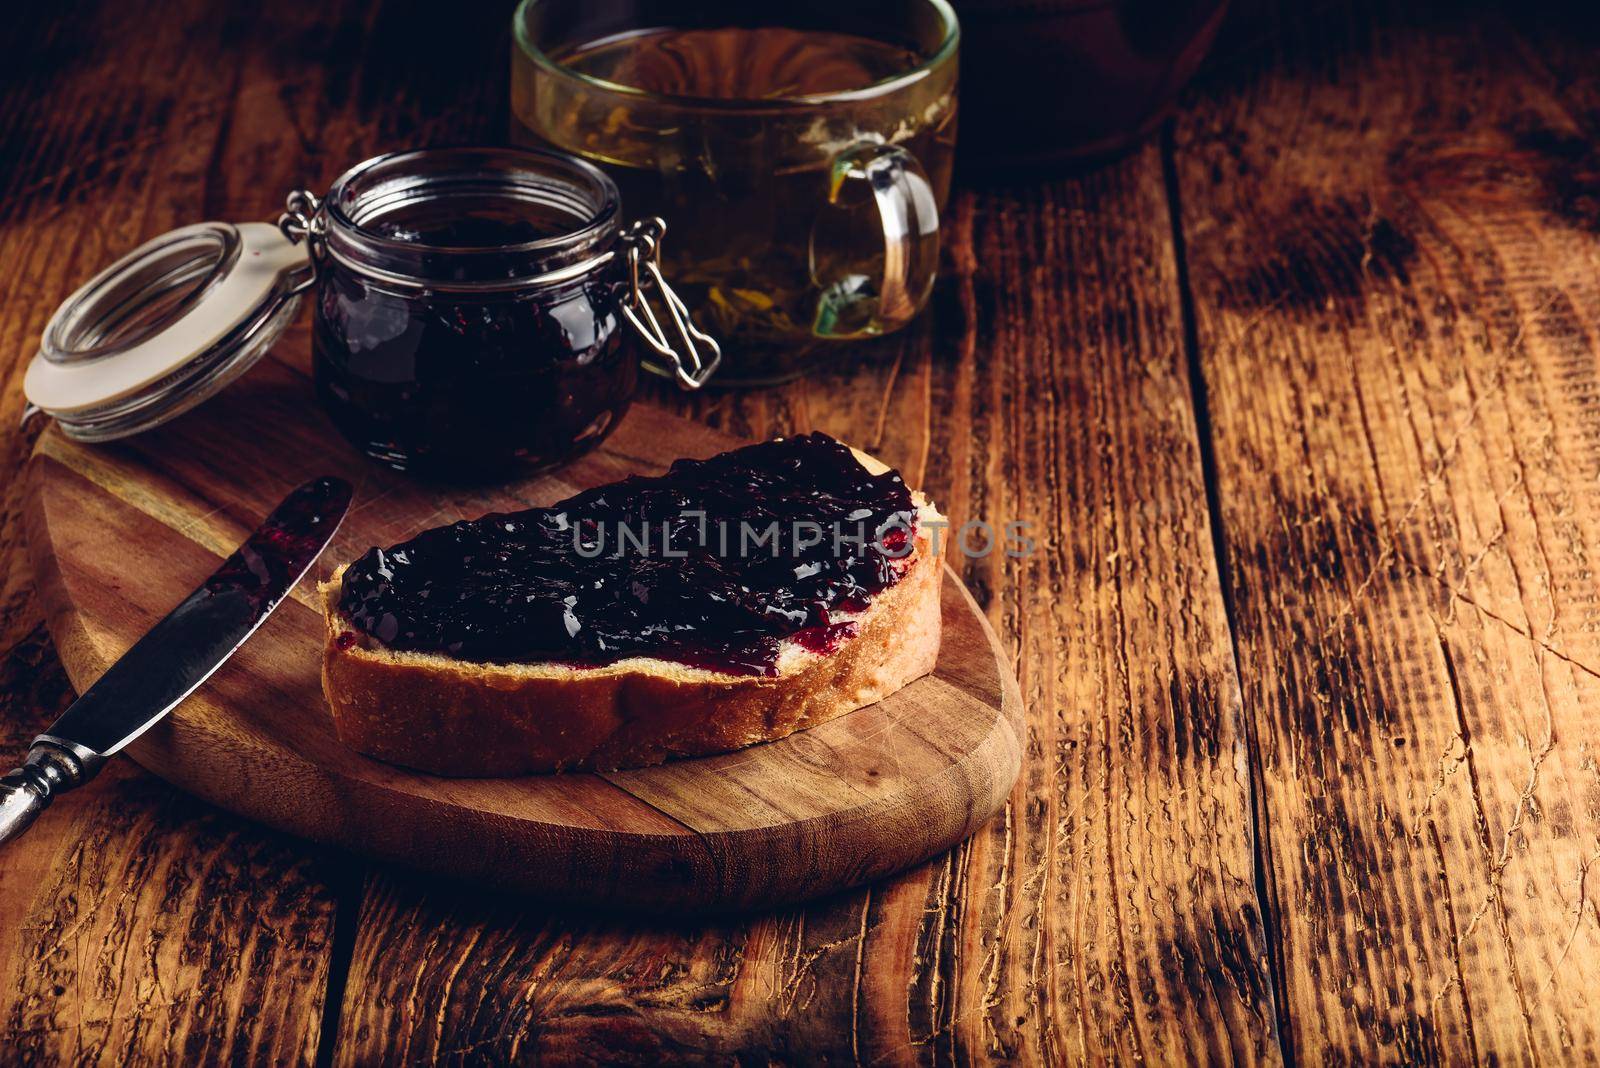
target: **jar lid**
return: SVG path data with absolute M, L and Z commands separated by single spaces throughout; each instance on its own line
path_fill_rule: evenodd
M 207 222 L 175 229 L 133 250 L 73 293 L 53 314 L 23 380 L 24 392 L 31 407 L 54 417 L 67 437 L 95 443 L 125 437 L 161 424 L 205 400 L 244 372 L 270 348 L 293 318 L 313 275 L 306 244 L 293 241 L 272 224 Z

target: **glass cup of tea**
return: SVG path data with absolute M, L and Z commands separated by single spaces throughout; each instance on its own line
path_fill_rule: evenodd
M 763 384 L 797 377 L 834 343 L 891 332 L 907 324 L 927 302 L 938 267 L 939 214 L 948 198 L 956 134 L 959 23 L 946 0 L 800 0 L 762 5 L 743 0 L 522 0 L 514 15 L 512 97 L 513 137 L 522 143 L 550 145 L 601 165 L 618 183 L 627 212 L 670 220 L 661 253 L 676 288 L 696 317 L 723 345 L 719 383 Z

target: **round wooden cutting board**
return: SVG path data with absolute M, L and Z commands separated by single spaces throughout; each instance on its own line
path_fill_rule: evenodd
M 319 685 L 322 621 L 313 604 L 314 582 L 370 545 L 396 542 L 423 528 L 485 513 L 551 503 L 577 490 L 731 448 L 737 441 L 649 407 L 637 406 L 600 450 L 553 475 L 508 486 L 468 488 L 427 485 L 377 467 L 355 454 L 325 423 L 301 370 L 270 358 L 222 395 L 167 426 L 116 446 L 83 446 L 49 429 L 30 461 L 27 520 L 36 580 L 61 658 L 80 692 L 208 574 L 288 490 L 317 474 L 339 474 L 357 486 L 353 505 L 332 546 L 293 595 L 210 682 L 128 750 L 141 765 L 209 802 L 291 833 L 416 867 L 561 901 L 671 911 L 754 907 L 799 900 L 875 879 L 927 858 L 968 836 L 1003 806 L 1020 766 L 1020 695 L 995 637 L 966 591 L 947 569 L 944 584 L 944 639 L 936 671 L 888 699 L 774 744 L 642 770 L 481 780 L 445 779 L 390 766 L 347 750 L 336 740 Z

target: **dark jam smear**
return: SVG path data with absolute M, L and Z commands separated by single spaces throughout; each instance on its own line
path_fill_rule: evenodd
M 372 548 L 344 574 L 340 608 L 361 630 L 392 650 L 439 652 L 476 662 L 558 662 L 590 666 L 643 655 L 734 674 L 773 674 L 782 642 L 791 637 L 813 651 L 830 652 L 854 633 L 854 624 L 834 616 L 864 610 L 875 596 L 899 580 L 908 565 L 916 514 L 909 491 L 897 472 L 873 475 L 840 442 L 820 433 L 751 445 L 704 461 L 680 460 L 661 478 L 636 477 L 576 495 L 552 507 L 497 515 L 431 530 L 389 549 Z
M 346 512 L 354 490 L 344 479 L 324 475 L 293 490 L 206 582 L 205 587 L 212 595 L 243 594 L 256 614 L 266 608 L 270 598 L 284 596 L 325 545 L 332 527 L 336 527 Z

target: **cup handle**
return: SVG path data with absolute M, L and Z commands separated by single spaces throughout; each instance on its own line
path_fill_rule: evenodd
M 937 272 L 939 253 L 939 227 L 937 198 L 925 171 L 912 153 L 895 145 L 860 141 L 833 157 L 826 203 L 840 207 L 854 184 L 865 181 L 877 209 L 883 240 L 883 267 L 875 286 L 859 273 L 828 271 L 825 266 L 832 251 L 819 225 L 812 230 L 810 253 L 813 281 L 822 289 L 814 332 L 829 337 L 869 336 L 889 332 L 907 324 L 925 305 Z M 876 311 L 869 318 L 839 314 L 843 305 L 869 295 L 876 289 Z

